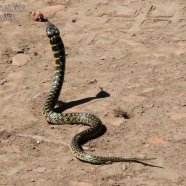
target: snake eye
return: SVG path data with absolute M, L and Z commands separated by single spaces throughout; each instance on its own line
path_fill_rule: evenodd
M 51 23 L 49 22 L 48 21 L 46 30 L 47 34 L 48 37 L 56 36 L 60 34 L 59 29 Z

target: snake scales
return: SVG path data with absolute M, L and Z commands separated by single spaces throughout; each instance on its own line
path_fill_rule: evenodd
M 57 102 L 62 86 L 64 80 L 65 66 L 65 51 L 63 42 L 60 36 L 60 32 L 59 32 L 58 28 L 48 21 L 46 31 L 49 38 L 53 53 L 54 53 L 55 63 L 55 74 L 52 83 L 52 87 L 43 109 L 43 113 L 48 123 L 53 124 L 81 124 L 88 125 L 89 128 L 75 135 L 72 140 L 70 146 L 71 150 L 75 157 L 82 161 L 94 164 L 105 164 L 115 162 L 121 162 L 130 161 L 137 162 L 154 159 L 155 158 L 149 158 L 143 157 L 145 158 L 135 157 L 104 157 L 87 154 L 88 153 L 84 152 L 81 146 L 82 142 L 86 140 L 87 141 L 91 139 L 101 132 L 103 126 L 101 120 L 97 116 L 87 113 L 82 112 L 78 113 L 58 113 L 53 110 Z

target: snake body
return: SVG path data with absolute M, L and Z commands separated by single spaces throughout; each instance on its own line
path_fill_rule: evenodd
M 145 160 L 150 160 L 154 158 L 149 158 L 143 157 L 145 158 L 135 157 L 104 157 L 87 154 L 81 147 L 82 142 L 86 140 L 87 141 L 91 139 L 101 132 L 103 126 L 101 120 L 97 116 L 87 113 L 83 112 L 77 113 L 58 113 L 53 110 L 57 102 L 62 86 L 64 80 L 65 68 L 65 50 L 63 42 L 60 36 L 59 29 L 51 23 L 47 21 L 47 29 L 46 27 L 47 36 L 49 37 L 52 50 L 54 54 L 55 62 L 55 74 L 52 83 L 52 87 L 48 97 L 44 105 L 43 109 L 43 113 L 48 123 L 53 124 L 79 124 L 88 125 L 89 128 L 75 135 L 71 141 L 70 148 L 75 157 L 82 161 L 94 164 L 105 164 L 115 162 L 119 162 L 132 161 L 137 162 Z

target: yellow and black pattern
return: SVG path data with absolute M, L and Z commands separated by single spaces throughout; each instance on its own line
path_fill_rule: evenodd
M 82 112 L 80 113 L 60 113 L 54 112 L 54 108 L 58 99 L 62 86 L 64 80 L 65 66 L 65 52 L 64 45 L 60 36 L 60 33 L 57 27 L 52 24 L 53 23 L 48 22 L 46 31 L 49 38 L 52 49 L 54 53 L 55 61 L 55 74 L 52 83 L 52 87 L 43 109 L 43 113 L 48 123 L 53 124 L 81 124 L 88 125 L 89 128 L 78 134 L 74 136 L 72 140 L 70 145 L 72 153 L 74 154 L 76 158 L 80 159 L 82 161 L 94 164 L 105 164 L 109 163 L 116 162 L 132 161 L 137 162 L 145 160 L 150 160 L 155 158 L 126 157 L 104 157 L 96 156 L 88 154 L 82 150 L 81 145 L 83 141 L 91 139 L 101 132 L 103 126 L 101 120 L 97 117 L 91 114 Z

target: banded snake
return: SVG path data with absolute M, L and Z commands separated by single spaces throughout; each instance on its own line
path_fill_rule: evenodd
M 43 113 L 48 123 L 53 124 L 79 124 L 88 125 L 89 128 L 75 135 L 71 141 L 70 148 L 75 157 L 80 160 L 88 163 L 95 164 L 106 164 L 114 162 L 140 162 L 146 160 L 151 160 L 156 158 L 138 157 L 104 157 L 87 154 L 81 147 L 82 142 L 86 140 L 87 141 L 91 139 L 100 133 L 103 125 L 101 121 L 97 116 L 87 113 L 83 112 L 77 113 L 58 113 L 53 110 L 58 100 L 62 86 L 64 81 L 65 67 L 65 50 L 63 42 L 60 36 L 60 32 L 58 28 L 51 23 L 52 22 L 47 21 L 47 25 L 46 32 L 50 40 L 51 47 L 54 54 L 55 62 L 55 74 L 52 82 L 52 86 L 48 97 L 44 105 L 43 109 Z

